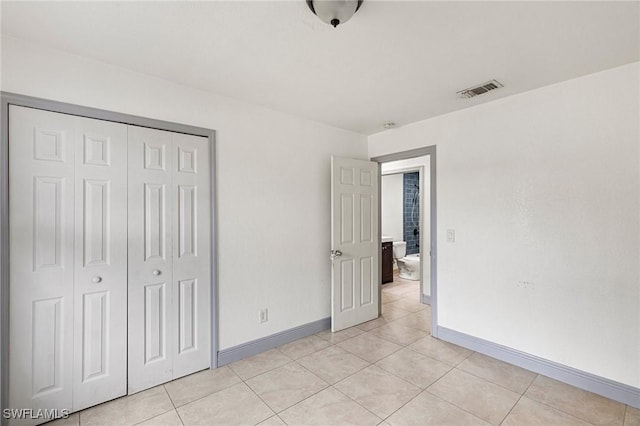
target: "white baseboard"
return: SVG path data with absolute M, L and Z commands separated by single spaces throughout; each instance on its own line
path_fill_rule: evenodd
M 439 326 L 438 331 L 438 338 L 443 340 L 492 357 L 526 369 L 574 386 L 640 409 L 640 389 L 564 365 L 485 340 Z
M 331 317 L 323 319 L 299 326 L 233 347 L 218 352 L 217 357 L 218 366 L 222 366 L 230 363 L 274 348 L 308 336 L 330 328 L 331 326 Z

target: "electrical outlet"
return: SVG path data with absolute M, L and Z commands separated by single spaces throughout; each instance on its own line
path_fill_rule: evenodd
M 259 310 L 259 322 L 262 323 L 266 323 L 268 320 L 268 309 L 266 308 Z
M 447 242 L 455 243 L 455 230 L 451 229 L 448 229 L 446 232 L 446 236 Z

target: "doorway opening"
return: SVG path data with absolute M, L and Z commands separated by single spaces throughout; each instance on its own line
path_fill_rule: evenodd
M 435 179 L 436 153 L 435 146 L 372 158 L 371 160 L 380 163 L 380 227 L 381 263 L 389 260 L 389 250 L 392 246 L 394 269 L 392 279 L 385 275 L 385 268 L 383 264 L 379 288 L 380 314 L 384 317 L 393 317 L 397 313 L 395 308 L 419 312 L 423 312 L 426 305 L 430 305 L 430 316 L 420 315 L 428 325 L 432 335 L 437 338 L 437 312 L 435 292 L 437 275 L 436 266 L 436 208 Z

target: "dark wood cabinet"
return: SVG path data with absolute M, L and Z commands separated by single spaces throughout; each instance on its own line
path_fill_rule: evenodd
M 382 254 L 381 258 L 382 266 L 382 284 L 388 283 L 393 281 L 393 242 L 383 242 L 382 245 Z

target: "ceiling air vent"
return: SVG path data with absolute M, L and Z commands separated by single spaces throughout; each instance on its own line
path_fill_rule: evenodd
M 495 89 L 503 87 L 503 85 L 496 80 L 491 80 L 491 81 L 484 83 L 480 85 L 465 89 L 457 92 L 458 95 L 463 98 L 471 98 L 488 92 Z

